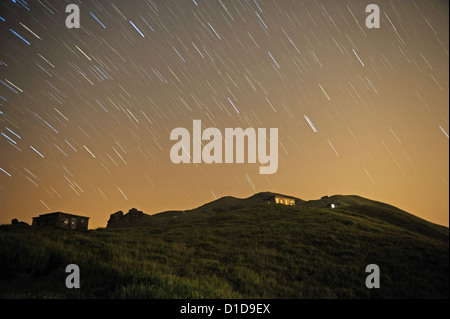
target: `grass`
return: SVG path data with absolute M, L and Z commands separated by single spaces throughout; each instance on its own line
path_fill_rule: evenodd
M 145 227 L 101 229 L 79 232 L 21 226 L 0 226 L 0 298 L 449 298 L 449 254 L 448 229 L 417 221 L 422 227 L 411 226 L 401 227 L 401 223 L 392 223 L 367 209 L 360 213 L 355 205 L 334 210 L 317 207 L 292 207 L 263 204 L 225 212 L 210 212 L 199 219 L 187 214 L 168 217 L 164 224 L 159 216 L 154 225 L 147 223 Z M 73 262 L 81 269 L 81 289 L 70 290 L 65 287 L 65 267 Z M 367 289 L 365 267 L 374 263 L 381 268 L 381 289 Z

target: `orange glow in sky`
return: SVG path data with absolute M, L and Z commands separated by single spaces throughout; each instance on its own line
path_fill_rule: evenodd
M 38 2 L 30 3 L 31 12 L 11 2 L 1 3 L 0 58 L 0 223 L 9 223 L 14 218 L 30 223 L 33 216 L 58 211 L 91 217 L 90 228 L 105 227 L 110 214 L 135 207 L 149 214 L 167 210 L 190 209 L 223 196 L 247 197 L 262 191 L 280 192 L 309 201 L 327 195 L 358 195 L 390 204 L 429 221 L 449 226 L 449 10 L 447 1 L 377 1 L 382 13 L 380 29 L 368 29 L 365 25 L 365 1 L 185 1 L 108 1 L 101 6 L 94 2 L 81 5 L 81 29 L 69 29 L 64 26 L 66 15 L 62 1 L 47 1 L 53 6 L 44 6 Z M 170 159 L 170 132 L 177 127 L 192 129 L 192 120 L 201 120 L 204 128 L 279 128 L 278 172 L 272 175 L 259 175 L 259 164 L 174 164 Z

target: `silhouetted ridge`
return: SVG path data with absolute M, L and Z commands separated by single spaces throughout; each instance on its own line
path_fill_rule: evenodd
M 434 224 L 415 216 L 393 206 L 354 195 L 343 195 L 323 196 L 322 199 L 306 201 L 292 196 L 269 192 L 261 192 L 246 198 L 238 198 L 231 196 L 226 196 L 205 204 L 194 209 L 183 211 L 168 211 L 150 215 L 144 213 L 135 208 L 131 209 L 126 215 L 121 211 L 111 214 L 107 227 L 110 228 L 141 227 L 184 222 L 198 220 L 222 213 L 227 212 L 231 212 L 261 206 L 270 209 L 275 205 L 279 205 L 272 199 L 276 196 L 295 200 L 295 206 L 290 206 L 293 213 L 302 213 L 305 209 L 319 213 L 324 212 L 332 212 L 374 220 L 383 223 L 399 227 L 405 230 L 437 239 L 442 240 L 448 237 L 448 228 Z

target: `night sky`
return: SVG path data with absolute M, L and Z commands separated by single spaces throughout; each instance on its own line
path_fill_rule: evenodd
M 247 197 L 262 191 L 278 192 L 309 200 L 335 194 L 358 195 L 391 204 L 427 220 L 449 226 L 449 1 L 386 1 L 214 0 L 116 0 L 112 1 L 0 0 L 0 223 L 9 223 L 14 217 L 29 223 L 35 215 L 59 211 L 91 217 L 90 227 L 105 227 L 110 214 L 135 207 L 149 214 L 169 210 L 194 208 L 223 196 Z M 171 131 L 179 126 L 192 130 L 192 120 L 201 120 L 204 128 L 279 128 L 279 166 L 276 175 L 259 175 L 259 164 L 174 164 L 170 159 Z M 67 29 L 65 7 L 71 3 L 78 4 L 81 12 L 81 29 Z M 380 6 L 381 28 L 367 29 L 365 8 L 372 2 Z

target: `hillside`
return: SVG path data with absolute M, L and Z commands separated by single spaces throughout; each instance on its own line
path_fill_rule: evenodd
M 186 219 L 186 218 L 190 220 L 207 217 L 212 213 L 217 213 L 251 207 L 262 204 L 267 204 L 269 199 L 273 196 L 277 195 L 286 196 L 281 194 L 268 192 L 262 192 L 243 199 L 230 196 L 226 196 L 191 210 L 179 211 L 168 211 L 152 215 L 146 214 L 135 209 L 130 210 L 126 215 L 119 211 L 123 217 L 115 218 L 112 216 L 117 214 L 112 214 L 107 226 L 109 228 L 140 227 L 144 227 L 150 225 L 157 225 L 172 222 L 178 217 L 177 221 Z M 305 201 L 294 197 L 293 197 L 296 201 L 297 206 Z
M 166 212 L 151 216 L 133 211 L 135 216 L 119 227 L 78 232 L 13 225 L 0 227 L 0 298 L 71 298 L 75 297 L 86 298 L 449 298 L 449 233 L 447 228 L 430 223 L 391 206 L 355 196 L 334 196 L 315 201 L 298 201 L 295 207 L 266 203 L 262 192 L 246 199 L 223 198 L 190 211 Z M 65 267 L 71 262 L 81 267 L 82 288 L 78 290 L 65 289 Z M 369 264 L 378 264 L 381 274 L 381 289 L 367 289 L 365 267 Z M 340 204 L 335 209 L 327 207 L 331 202 Z
M 276 195 L 287 196 L 282 194 L 267 192 L 263 192 L 254 195 L 248 198 L 242 199 L 229 196 L 221 198 L 212 202 L 208 203 L 188 212 L 203 213 L 227 211 L 243 208 L 250 207 L 261 204 L 267 204 L 271 197 Z M 295 198 L 297 205 L 305 201 Z

